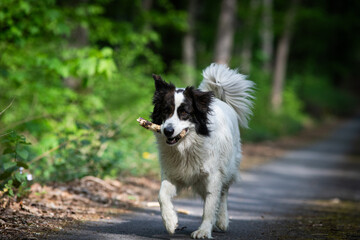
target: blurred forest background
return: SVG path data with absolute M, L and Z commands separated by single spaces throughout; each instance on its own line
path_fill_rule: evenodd
M 306 126 L 315 125 L 337 116 L 350 116 L 358 106 L 360 54 L 360 0 L 302 0 L 195 0 L 181 1 L 159 0 L 0 0 L 0 188 L 11 195 L 25 193 L 29 182 L 67 181 L 89 175 L 100 177 L 116 177 L 120 175 L 158 175 L 157 151 L 152 133 L 139 127 L 136 120 L 139 116 L 147 118 L 152 110 L 151 100 L 154 89 L 151 73 L 156 73 L 180 87 L 199 84 L 202 78 L 201 71 L 212 62 L 226 63 L 233 68 L 237 68 L 257 84 L 254 115 L 250 123 L 250 129 L 243 129 L 242 134 L 244 142 L 269 140 L 285 135 L 293 134 Z

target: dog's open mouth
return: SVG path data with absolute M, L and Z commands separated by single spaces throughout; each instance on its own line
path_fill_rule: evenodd
M 172 138 L 167 138 L 166 143 L 170 145 L 176 144 L 178 141 L 184 137 L 185 137 L 186 134 L 188 130 L 188 128 L 183 129 L 177 136 L 176 136 Z

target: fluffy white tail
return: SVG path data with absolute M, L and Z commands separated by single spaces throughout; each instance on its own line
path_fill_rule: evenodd
M 203 71 L 203 80 L 199 87 L 202 90 L 209 91 L 213 91 L 216 97 L 225 102 L 233 108 L 237 113 L 240 127 L 248 128 L 248 121 L 252 113 L 251 109 L 253 105 L 254 96 L 252 96 L 253 90 L 255 83 L 249 80 L 246 80 L 246 76 L 241 74 L 236 70 L 231 69 L 225 65 L 222 65 L 213 63 Z

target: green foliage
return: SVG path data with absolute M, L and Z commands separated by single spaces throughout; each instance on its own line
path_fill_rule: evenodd
M 60 2 L 52 0 L 38 1 L 7 0 L 0 3 L 1 34 L 0 39 L 0 104 L 15 98 L 13 106 L 1 117 L 0 128 L 4 131 L 11 129 L 24 133 L 33 143 L 32 149 L 17 147 L 17 156 L 10 159 L 10 154 L 4 155 L 7 162 L 1 161 L 0 166 L 7 175 L 18 176 L 19 166 L 23 161 L 19 157 L 26 149 L 29 169 L 36 181 L 65 181 L 91 174 L 101 177 L 109 176 L 116 177 L 121 173 L 138 174 L 152 174 L 151 168 L 157 165 L 153 136 L 138 127 L 135 119 L 140 116 L 148 116 L 151 108 L 151 100 L 153 88 L 152 72 L 162 73 L 164 64 L 160 57 L 149 48 L 149 44 L 159 45 L 159 35 L 150 28 L 138 26 L 128 21 L 117 21 L 111 14 L 110 6 L 119 3 L 99 1 L 88 4 L 65 1 Z M 162 13 L 163 21 L 160 14 L 153 24 L 166 25 L 167 19 L 174 18 L 174 24 L 182 25 L 184 21 L 178 22 L 182 15 L 180 11 L 175 11 L 169 4 L 164 11 L 169 11 L 169 15 Z M 78 44 L 76 34 L 79 28 L 88 36 L 88 44 Z M 9 192 L 17 184 L 12 177 L 3 184 Z M 14 145 L 24 144 L 19 142 Z
M 99 122 L 94 122 L 90 124 L 85 124 L 77 122 L 75 130 L 69 131 L 59 132 L 56 137 L 52 138 L 53 142 L 47 144 L 57 151 L 51 152 L 51 149 L 48 155 L 43 158 L 34 158 L 31 162 L 39 167 L 33 169 L 35 177 L 37 175 L 37 181 L 53 181 L 60 180 L 67 181 L 76 178 L 80 178 L 86 175 L 92 175 L 101 177 L 109 175 L 112 169 L 116 167 L 116 163 L 117 159 L 107 156 L 107 149 L 110 142 L 116 140 L 119 136 L 119 127 L 114 124 L 106 125 Z M 46 145 L 46 142 L 41 145 Z
M 39 37 L 46 38 L 52 35 L 59 37 L 64 34 L 67 35 L 70 33 L 70 29 L 65 20 L 65 17 L 55 5 L 56 1 L 52 0 L 37 1 L 35 0 L 5 0 L 0 2 L 0 13 L 1 31 L 0 42 L 11 42 L 16 44 L 22 46 L 26 43 L 27 39 Z
M 159 173 L 154 135 L 140 128 L 135 120 L 140 116 L 148 117 L 152 109 L 151 100 L 154 88 L 151 73 L 161 74 L 164 79 L 183 87 L 184 64 L 180 63 L 182 37 L 189 28 L 187 21 L 187 1 L 154 0 L 151 9 L 144 9 L 142 1 L 118 0 L 73 1 L 69 0 L 0 0 L 0 110 L 11 99 L 15 99 L 12 107 L 0 116 L 0 150 L 1 187 L 11 194 L 19 194 L 26 189 L 26 175 L 31 173 L 35 181 L 65 181 L 91 174 L 101 177 L 116 177 L 122 174 L 142 175 Z M 308 3 L 299 11 L 299 23 L 302 27 L 295 31 L 290 53 L 289 73 L 284 90 L 282 111 L 275 115 L 269 108 L 271 77 L 263 73 L 260 67 L 264 57 L 260 49 L 259 31 L 262 8 L 255 11 L 255 22 L 252 28 L 245 23 L 250 17 L 250 1 L 245 1 L 239 8 L 240 25 L 236 33 L 232 62 L 234 67 L 239 67 L 241 46 L 246 35 L 251 34 L 253 41 L 253 63 L 250 79 L 257 83 L 256 100 L 253 117 L 250 123 L 250 130 L 243 130 L 243 138 L 247 141 L 259 141 L 297 132 L 309 117 L 305 110 L 315 115 L 340 114 L 350 113 L 353 100 L 346 92 L 336 89 L 330 77 L 324 77 L 326 72 L 351 76 L 347 66 L 358 66 L 359 46 L 355 30 L 348 26 L 356 26 L 357 8 L 345 9 L 348 14 L 346 18 L 341 18 L 335 2 L 328 5 L 336 14 L 328 14 L 324 2 Z M 195 27 L 197 69 L 191 69 L 197 84 L 201 81 L 201 69 L 209 65 L 212 58 L 220 5 L 220 1 L 207 1 L 198 6 Z M 336 27 L 338 36 L 348 36 L 354 52 L 338 51 L 331 59 L 345 59 L 346 63 L 325 61 L 323 56 L 340 46 L 342 38 L 333 39 L 332 25 Z M 288 6 L 287 2 L 276 2 L 274 8 L 275 28 L 275 41 L 282 29 L 283 16 Z M 30 148 L 26 143 L 25 137 L 33 144 Z M 310 72 L 303 76 L 293 72 Z M 324 19 L 332 19 L 330 24 Z
M 21 197 L 28 193 L 28 183 L 32 178 L 31 174 L 29 174 L 27 169 L 29 169 L 28 160 L 29 153 L 27 147 L 30 143 L 26 141 L 25 136 L 19 135 L 13 131 L 1 134 L 0 139 L 1 145 L 0 150 L 2 153 L 0 156 L 0 162 L 2 163 L 0 166 L 0 191 L 4 192 L 13 197 L 14 196 Z
M 332 114 L 343 115 L 350 115 L 353 111 L 353 106 L 358 102 L 355 98 L 348 93 L 341 89 L 335 88 L 326 77 L 319 77 L 314 74 L 307 74 L 302 76 L 297 76 L 296 80 L 301 83 L 298 90 L 300 95 L 303 99 L 306 106 L 309 112 L 316 116 L 321 118 L 328 115 Z

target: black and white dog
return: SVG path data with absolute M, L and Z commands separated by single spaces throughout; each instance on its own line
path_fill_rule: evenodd
M 254 83 L 236 71 L 230 69 L 225 65 L 212 64 L 203 71 L 203 80 L 198 89 L 192 87 L 182 88 L 176 88 L 173 84 L 164 82 L 160 76 L 153 75 L 156 89 L 153 99 L 154 109 L 151 116 L 153 123 L 161 125 L 161 134 L 156 134 L 161 168 L 161 188 L 159 194 L 159 200 L 163 222 L 170 235 L 174 233 L 178 223 L 178 219 L 171 200 L 181 189 L 190 187 L 204 199 L 203 219 L 199 229 L 191 234 L 192 238 L 210 238 L 214 226 L 226 232 L 229 223 L 227 209 L 227 196 L 230 185 L 237 179 L 239 166 L 241 158 L 241 148 L 239 126 L 247 127 L 252 105 Z M 185 129 L 186 133 L 185 137 L 180 137 L 180 133 Z

